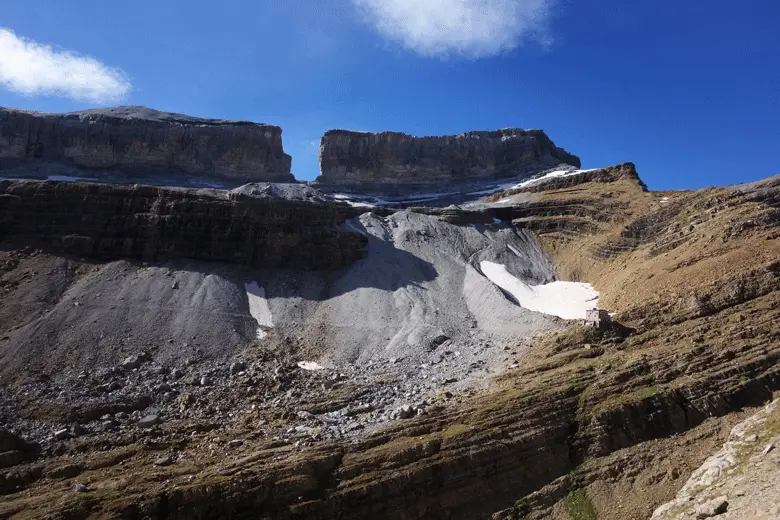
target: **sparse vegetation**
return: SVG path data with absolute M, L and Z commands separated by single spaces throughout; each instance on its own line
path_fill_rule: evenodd
M 572 520 L 597 520 L 598 516 L 595 508 L 588 497 L 585 488 L 580 488 L 570 493 L 564 500 L 564 506 L 568 514 Z

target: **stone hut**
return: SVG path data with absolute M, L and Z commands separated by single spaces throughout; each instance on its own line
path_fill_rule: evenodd
M 606 324 L 610 323 L 611 319 L 609 314 L 606 310 L 600 309 L 590 309 L 586 311 L 584 323 L 587 327 L 588 326 L 600 327 Z

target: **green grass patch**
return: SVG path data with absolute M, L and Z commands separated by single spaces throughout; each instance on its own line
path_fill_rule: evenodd
M 577 490 L 570 492 L 564 500 L 563 504 L 569 516 L 573 520 L 597 520 L 598 516 L 595 508 L 588 497 L 585 489 L 582 488 Z

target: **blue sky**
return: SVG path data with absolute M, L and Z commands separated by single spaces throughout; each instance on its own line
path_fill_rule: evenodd
M 780 3 L 776 0 L 709 0 L 634 2 L 623 0 L 378 0 L 190 1 L 136 0 L 132 2 L 30 0 L 0 1 L 0 69 L 0 106 L 49 111 L 67 111 L 103 105 L 134 104 L 205 117 L 244 119 L 281 125 L 286 152 L 293 156 L 293 171 L 299 179 L 312 179 L 318 172 L 316 153 L 320 135 L 329 128 L 402 131 L 418 135 L 435 135 L 512 126 L 545 129 L 557 144 L 580 156 L 587 168 L 632 161 L 652 189 L 689 188 L 754 180 L 779 173 L 780 111 Z

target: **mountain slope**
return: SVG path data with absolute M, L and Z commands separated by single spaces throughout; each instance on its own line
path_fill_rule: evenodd
M 19 516 L 210 518 L 483 518 L 566 517 L 572 504 L 589 504 L 601 518 L 648 518 L 657 505 L 670 500 L 743 408 L 764 403 L 780 388 L 779 222 L 777 178 L 741 188 L 660 193 L 648 192 L 631 164 L 558 178 L 499 194 L 468 208 L 420 208 L 345 218 L 345 227 L 367 235 L 367 257 L 324 279 L 320 300 L 301 298 L 312 272 L 268 275 L 266 290 L 275 328 L 288 332 L 235 354 L 246 366 L 232 370 L 231 359 L 174 363 L 162 358 L 109 376 L 87 373 L 80 386 L 30 382 L 5 393 L 4 418 L 25 417 L 25 427 L 41 440 L 53 426 L 72 424 L 89 407 L 80 404 L 69 414 L 56 406 L 38 406 L 46 398 L 90 397 L 93 420 L 82 424 L 110 423 L 108 427 L 68 441 L 43 441 L 40 460 L 13 466 L 0 481 L 4 499 L 0 514 Z M 513 304 L 477 268 L 480 261 L 494 261 L 535 285 L 554 279 L 589 282 L 600 292 L 600 306 L 614 313 L 615 324 L 599 329 L 527 312 Z M 423 399 L 421 393 L 439 364 L 464 367 L 470 360 L 487 390 L 434 380 L 435 396 Z M 478 335 L 513 326 L 496 346 L 494 337 L 476 338 L 467 363 L 457 361 L 468 349 L 448 346 L 470 336 L 466 310 L 476 319 Z M 403 344 L 390 331 L 401 331 L 413 359 L 408 365 L 381 355 L 383 347 Z M 321 364 L 340 363 L 343 370 L 303 371 L 295 363 L 326 352 Z M 142 430 L 138 420 L 147 413 L 163 415 L 163 423 Z M 115 381 L 123 387 L 102 401 L 96 392 Z M 13 280 L 39 276 L 17 266 L 10 269 Z M 162 407 L 153 389 L 175 402 L 175 411 Z M 500 365 L 478 365 L 496 348 Z M 86 493 L 72 491 L 76 483 L 87 485 Z M 425 336 L 440 327 L 444 338 Z M 377 323 L 382 315 L 396 316 L 387 323 Z M 212 378 L 204 386 L 194 375 Z

